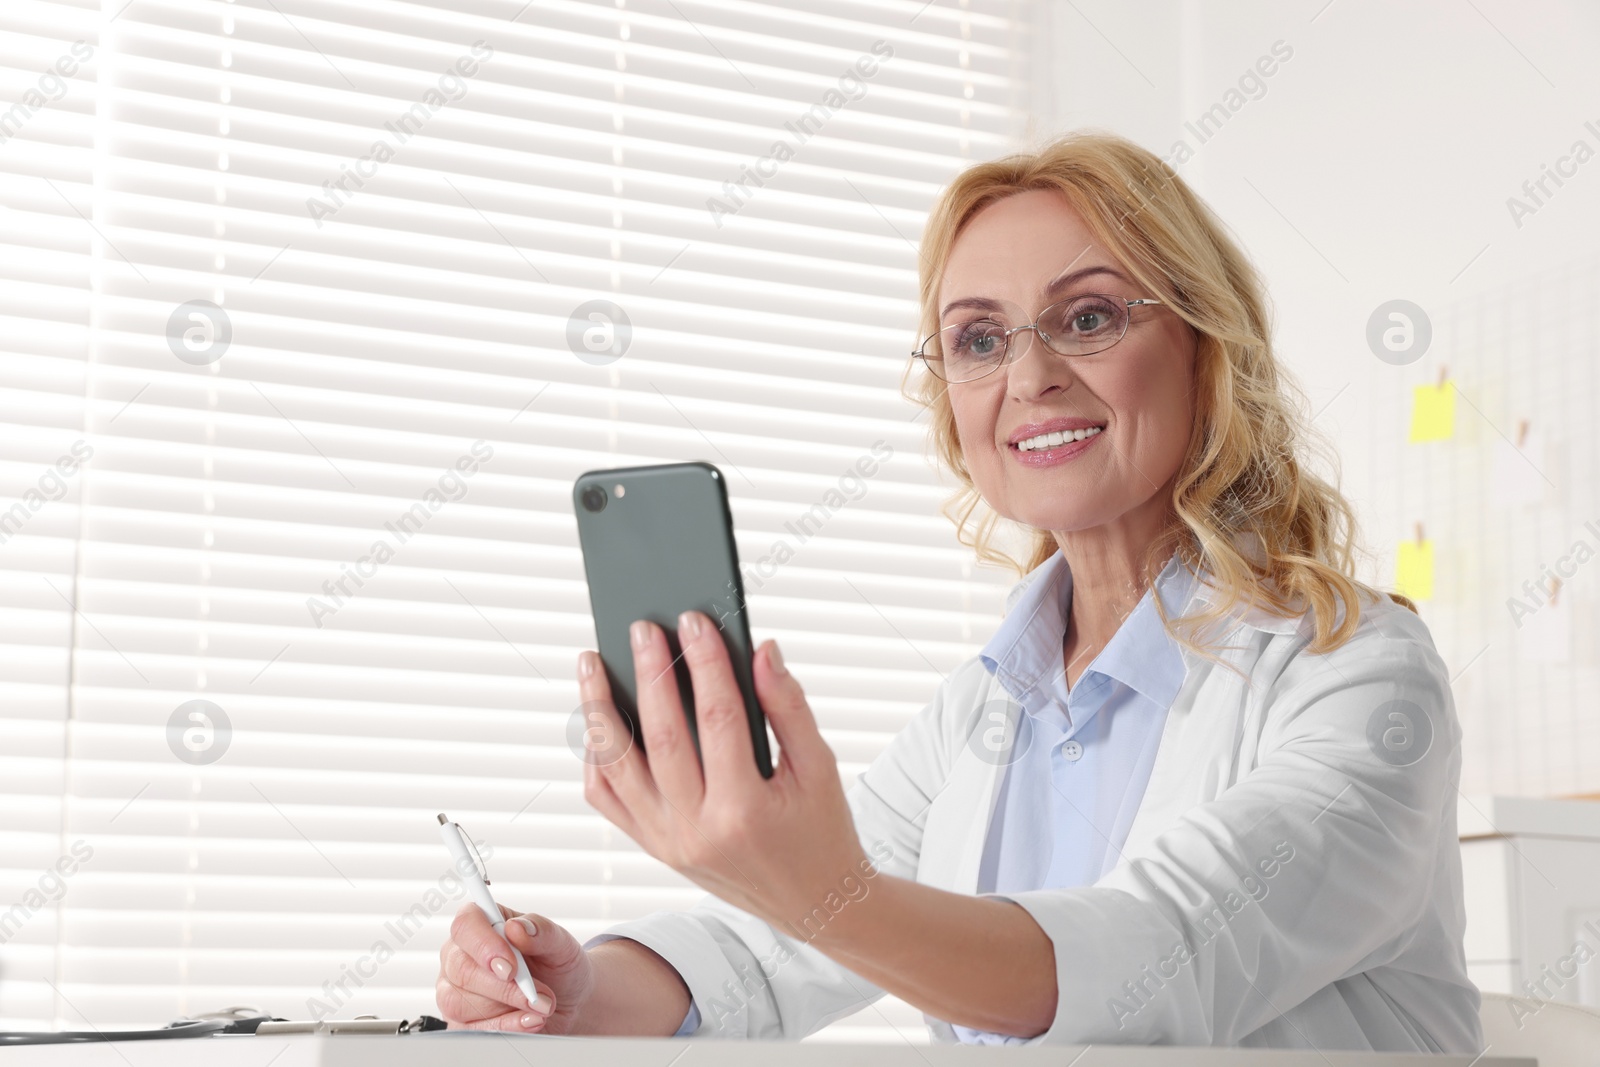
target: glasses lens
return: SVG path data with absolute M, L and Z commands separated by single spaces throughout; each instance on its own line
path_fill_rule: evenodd
M 991 321 L 978 320 L 946 327 L 929 339 L 924 349 L 931 358 L 928 366 L 949 382 L 967 381 L 993 371 L 1003 363 L 1007 344 L 1004 327 Z
M 1125 302 L 1118 298 L 1099 295 L 1086 295 L 1069 299 L 1047 308 L 1039 321 L 1039 331 L 1049 347 L 1060 354 L 1080 355 L 1099 351 L 1117 342 L 1125 332 L 1129 319 L 1129 312 Z

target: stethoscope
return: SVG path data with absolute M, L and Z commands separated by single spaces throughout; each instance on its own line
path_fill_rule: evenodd
M 254 1034 L 261 1023 L 275 1019 L 270 1013 L 251 1006 L 232 1006 L 217 1011 L 175 1021 L 163 1027 L 115 1031 L 30 1031 L 0 1032 L 0 1046 L 119 1041 L 195 1038 L 221 1034 Z

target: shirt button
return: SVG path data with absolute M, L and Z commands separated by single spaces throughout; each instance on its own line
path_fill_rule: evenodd
M 1081 757 L 1083 753 L 1083 747 L 1080 742 L 1073 740 L 1068 740 L 1062 745 L 1060 750 L 1065 759 L 1071 762 L 1077 762 Z

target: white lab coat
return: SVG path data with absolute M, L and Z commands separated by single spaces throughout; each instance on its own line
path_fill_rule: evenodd
M 1460 732 L 1444 665 L 1418 616 L 1386 599 L 1365 606 L 1356 635 L 1331 655 L 1308 655 L 1309 628 L 1301 621 L 1241 608 L 1223 631 L 1222 667 L 1185 650 L 1186 680 L 1169 711 L 1148 787 L 1116 866 L 1094 886 L 1006 894 L 1027 910 L 1053 942 L 1059 998 L 1053 1023 L 1035 1042 L 1300 1047 L 1476 1054 L 1481 1051 L 1478 990 L 1467 976 L 1462 939 L 1465 921 L 1455 814 L 1460 764 Z M 998 707 L 1016 707 L 975 656 L 954 671 L 920 712 L 847 791 L 860 839 L 882 872 L 970 895 L 1004 768 L 969 738 Z M 607 930 L 650 946 L 681 972 L 702 1013 L 698 1037 L 798 1039 L 882 996 L 881 989 L 756 917 L 709 896 L 686 912 L 659 912 Z M 956 1040 L 948 1022 L 925 1015 L 933 1041 Z M 1006 609 L 1039 571 L 1014 585 Z

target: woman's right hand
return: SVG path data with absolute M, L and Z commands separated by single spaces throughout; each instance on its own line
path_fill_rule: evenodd
M 556 1034 L 572 1033 L 576 1017 L 595 988 L 594 973 L 587 953 L 569 931 L 540 915 L 518 913 L 501 905 L 507 938 L 501 940 L 480 907 L 468 902 L 458 912 L 451 926 L 451 935 L 440 950 L 441 969 L 436 985 L 436 1003 L 451 1027 Z M 524 956 L 540 997 L 531 1005 L 516 983 L 515 949 Z

